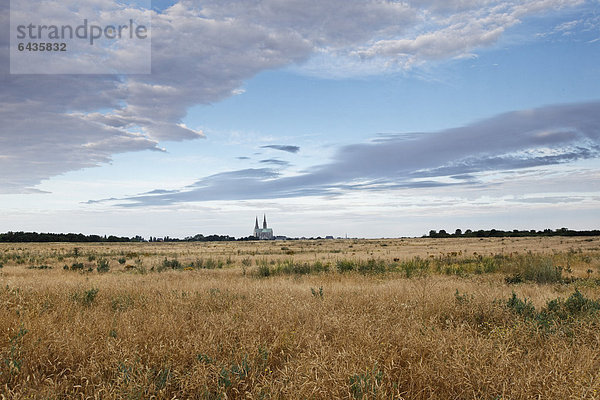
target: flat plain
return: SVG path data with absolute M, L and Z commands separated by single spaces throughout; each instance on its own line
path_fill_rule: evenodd
M 63 243 L 31 244 L 20 243 L 0 244 L 0 393 L 2 399 L 122 398 L 141 399 L 229 399 L 233 398 L 332 399 L 594 399 L 600 396 L 600 237 L 532 237 L 528 238 L 484 238 L 276 241 L 253 242 L 85 244 Z

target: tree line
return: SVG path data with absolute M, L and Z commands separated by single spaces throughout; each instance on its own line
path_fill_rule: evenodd
M 182 239 L 166 237 L 162 238 L 152 237 L 148 240 L 138 235 L 131 237 L 120 237 L 112 235 L 89 235 L 70 233 L 49 233 L 27 232 L 9 232 L 5 233 L 0 233 L 0 242 L 9 243 L 46 242 L 72 242 L 81 243 L 104 242 L 198 242 L 209 242 L 224 241 L 249 240 L 249 238 L 242 238 L 238 239 L 227 235 L 211 235 L 205 236 L 200 234 Z
M 516 230 L 508 231 L 492 229 L 490 230 L 478 230 L 474 231 L 470 229 L 465 230 L 464 232 L 460 229 L 456 229 L 455 233 L 449 233 L 442 229 L 441 231 L 431 230 L 428 235 L 422 237 L 437 238 L 464 237 L 521 237 L 544 236 L 600 236 L 600 230 L 582 230 L 584 231 L 571 230 L 567 228 L 536 230 Z

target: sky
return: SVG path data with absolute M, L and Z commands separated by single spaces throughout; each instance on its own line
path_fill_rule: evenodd
M 0 230 L 181 237 L 203 234 L 251 235 L 255 217 L 265 214 L 276 235 L 299 236 L 399 237 L 424 235 L 433 229 L 599 229 L 600 216 L 600 0 L 421 0 L 397 1 L 365 0 L 213 0 L 153 1 L 150 7 L 103 0 L 88 0 L 86 19 L 102 21 L 104 7 L 132 18 L 151 18 L 151 63 L 146 74 L 114 69 L 127 63 L 144 68 L 133 44 L 125 51 L 110 51 L 102 64 L 75 54 L 65 70 L 46 60 L 24 63 L 43 70 L 34 74 L 15 71 L 9 2 L 2 0 L 0 18 L 0 197 Z M 56 19 L 82 2 L 71 0 L 56 0 Z M 98 65 L 112 70 L 98 72 Z

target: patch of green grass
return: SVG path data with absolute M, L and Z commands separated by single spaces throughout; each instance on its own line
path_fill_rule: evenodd
M 350 392 L 355 399 L 372 398 L 377 398 L 377 391 L 381 383 L 384 374 L 376 366 L 371 370 L 367 370 L 366 372 L 354 375 L 349 378 L 349 386 Z
M 409 278 L 413 277 L 415 275 L 421 276 L 425 274 L 429 271 L 430 264 L 429 260 L 420 258 L 421 257 L 416 257 L 412 259 L 400 262 L 399 267 L 400 270 L 403 271 L 406 277 Z

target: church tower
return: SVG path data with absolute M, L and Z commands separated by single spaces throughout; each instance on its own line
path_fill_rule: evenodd
M 273 231 L 272 228 L 268 228 L 267 225 L 266 214 L 264 214 L 263 217 L 263 225 L 262 230 L 259 226 L 258 217 L 256 217 L 255 222 L 254 233 L 254 237 L 261 240 L 270 240 L 274 239 Z

